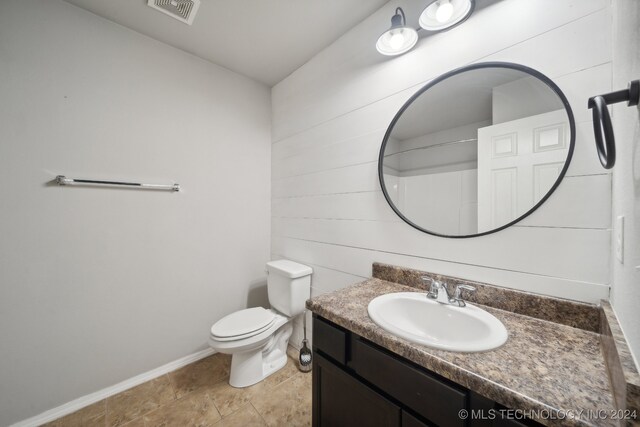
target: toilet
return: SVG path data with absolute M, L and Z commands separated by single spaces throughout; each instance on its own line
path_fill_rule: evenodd
M 287 260 L 277 260 L 266 263 L 268 296 L 271 308 L 256 307 L 240 310 L 223 317 L 211 327 L 209 345 L 218 352 L 232 355 L 231 368 L 229 382 L 230 386 L 241 388 L 256 384 L 285 366 L 287 359 L 287 345 L 292 332 L 292 318 L 304 312 L 306 301 L 310 296 L 312 268 Z

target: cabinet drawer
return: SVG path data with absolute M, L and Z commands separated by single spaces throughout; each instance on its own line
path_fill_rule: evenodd
M 455 427 L 465 427 L 465 421 L 458 416 L 459 410 L 467 408 L 467 390 L 447 383 L 421 371 L 397 359 L 383 350 L 377 348 L 359 338 L 354 338 L 352 342 L 351 366 L 357 374 L 402 403 L 426 419 L 437 425 Z
M 313 323 L 313 346 L 343 365 L 346 363 L 347 332 L 335 325 L 319 317 L 314 316 Z

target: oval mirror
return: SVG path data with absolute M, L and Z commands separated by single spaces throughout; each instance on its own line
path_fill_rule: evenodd
M 380 182 L 385 197 L 395 212 L 410 225 L 424 232 L 445 237 L 473 237 L 495 232 L 522 220 L 542 204 L 558 186 L 568 168 L 574 147 L 575 125 L 570 105 L 562 92 L 549 78 L 530 68 L 510 63 L 480 63 L 454 70 L 431 81 L 410 98 L 398 112 L 387 130 L 380 151 L 378 169 Z

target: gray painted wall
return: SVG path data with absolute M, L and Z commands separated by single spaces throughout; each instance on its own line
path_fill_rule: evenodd
M 4 0 L 0 2 L 0 302 L 0 426 L 16 422 L 207 347 L 209 328 L 221 316 L 256 302 L 264 295 L 264 263 L 269 259 L 270 93 L 267 87 L 100 18 L 60 0 Z M 154 183 L 180 182 L 185 192 L 177 193 L 53 186 L 48 184 L 58 173 L 73 177 L 138 180 Z

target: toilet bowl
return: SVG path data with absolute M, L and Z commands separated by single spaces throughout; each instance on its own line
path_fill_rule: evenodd
M 257 307 L 240 310 L 230 314 L 217 321 L 211 328 L 209 339 L 209 345 L 218 352 L 232 355 L 231 369 L 229 383 L 233 387 L 247 387 L 257 383 L 285 366 L 287 359 L 286 349 L 292 332 L 292 319 L 304 311 L 304 304 L 310 295 L 310 282 L 311 268 L 288 260 L 280 260 L 267 263 L 267 283 L 269 298 L 272 308 L 268 309 Z

